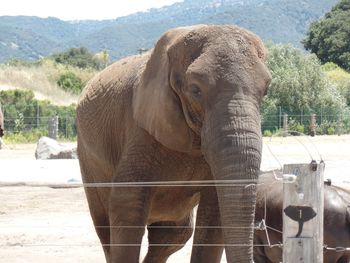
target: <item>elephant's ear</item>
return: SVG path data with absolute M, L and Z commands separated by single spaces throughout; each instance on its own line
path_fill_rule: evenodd
M 171 87 L 169 82 L 170 70 L 171 66 L 169 63 L 168 51 L 170 47 L 183 38 L 192 28 L 181 28 L 170 30 L 163 35 L 157 43 L 149 59 L 141 76 L 140 82 L 135 91 L 133 97 L 133 116 L 138 125 L 146 130 L 152 135 L 162 144 L 167 147 L 176 151 L 187 152 L 191 151 L 193 143 L 193 134 L 186 122 L 182 109 L 181 103 L 179 98 Z

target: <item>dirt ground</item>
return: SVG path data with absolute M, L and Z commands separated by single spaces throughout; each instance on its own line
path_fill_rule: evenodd
M 78 163 L 76 160 L 38 161 L 34 158 L 35 144 L 29 145 L 9 145 L 0 151 L 0 262 L 13 263 L 33 262 L 42 263 L 104 262 L 104 256 L 93 228 L 83 190 L 82 188 L 64 188 L 15 186 L 15 183 L 66 183 L 73 178 L 76 182 L 80 180 Z M 264 144 L 262 169 L 267 170 L 274 168 L 278 168 L 285 163 L 309 162 L 313 159 L 323 159 L 326 163 L 325 178 L 331 178 L 337 184 L 350 189 L 350 136 L 320 136 L 315 138 L 264 138 Z M 191 248 L 189 242 L 187 246 L 169 259 L 169 263 L 189 262 Z M 147 248 L 146 241 L 142 247 L 142 255 L 144 255 Z M 222 262 L 226 262 L 224 258 Z

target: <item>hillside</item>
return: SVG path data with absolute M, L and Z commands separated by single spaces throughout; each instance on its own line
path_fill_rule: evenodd
M 152 47 L 154 43 L 165 30 L 173 27 L 200 23 L 213 24 L 236 24 L 248 28 L 256 33 L 266 41 L 271 40 L 275 42 L 288 43 L 301 47 L 300 42 L 304 35 L 310 22 L 319 18 L 335 4 L 337 0 L 231 0 L 186 0 L 172 5 L 133 14 L 113 20 L 91 21 L 64 21 L 50 17 L 45 19 L 36 17 L 17 16 L 13 17 L 5 16 L 0 17 L 0 62 L 4 62 L 10 58 L 28 59 L 33 60 L 72 47 L 84 46 L 95 52 L 102 50 L 107 50 L 112 60 L 136 53 L 138 49 L 142 47 L 147 48 Z
M 28 90 L 33 92 L 36 99 L 49 101 L 55 105 L 70 105 L 77 102 L 78 98 L 78 94 L 73 94 L 64 90 L 58 86 L 57 81 L 61 75 L 67 72 L 72 72 L 77 76 L 85 83 L 95 75 L 97 71 L 91 68 L 85 69 L 81 69 L 74 67 L 55 63 L 48 59 L 44 59 L 40 64 L 31 66 L 13 65 L 0 65 L 0 91 L 7 90 L 13 90 L 18 89 L 28 91 Z

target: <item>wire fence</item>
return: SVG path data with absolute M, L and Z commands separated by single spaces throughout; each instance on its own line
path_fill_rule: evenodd
M 49 126 L 50 120 L 57 115 L 58 121 L 58 136 L 62 138 L 73 138 L 77 135 L 76 124 L 76 116 L 74 106 L 64 107 L 59 107 L 52 105 L 46 105 L 34 104 L 32 105 L 1 105 L 4 116 L 4 125 L 7 133 L 39 133 L 45 135 L 49 134 Z M 307 111 L 296 114 L 280 107 L 274 111 L 266 113 L 262 113 L 262 131 L 264 135 L 269 136 L 282 130 L 285 129 L 284 116 L 288 114 L 287 125 L 289 131 L 294 131 L 298 133 L 310 134 L 312 127 L 312 117 L 315 113 L 315 133 L 319 135 L 347 134 L 350 133 L 350 113 L 340 113 L 325 109 L 318 109 L 314 111 Z
M 160 181 L 138 182 L 103 183 L 71 183 L 69 187 L 81 187 L 94 188 L 99 187 L 106 188 L 119 187 L 123 188 L 134 187 L 247 187 L 253 184 L 257 186 L 267 183 L 260 183 L 254 180 L 202 180 L 200 181 Z M 255 244 L 252 246 L 257 247 L 278 248 L 283 249 L 283 243 L 270 241 L 269 231 L 273 231 L 281 234 L 281 231 L 270 226 L 266 222 L 266 210 L 265 212 L 265 218 L 254 227 L 254 231 L 264 231 L 266 236 L 267 241 L 263 244 Z M 79 243 L 58 243 L 43 242 L 33 243 L 26 241 L 21 241 L 15 246 L 23 247 L 61 247 L 65 248 L 72 247 L 91 247 L 91 244 Z M 73 229 L 82 227 L 83 226 L 61 225 L 40 226 L 22 225 L 0 226 L 0 228 L 23 228 L 35 228 L 39 229 L 50 228 L 69 228 Z M 125 228 L 130 229 L 144 229 L 146 226 L 125 225 L 119 226 L 97 225 L 96 228 L 109 229 L 117 228 L 121 229 Z M 332 251 L 338 253 L 342 253 L 350 250 L 350 248 L 342 247 L 328 247 L 326 244 L 324 247 L 325 251 Z M 180 246 L 184 246 L 186 243 L 156 244 L 152 244 L 142 244 L 141 246 L 153 247 Z M 147 229 L 157 228 L 161 229 L 186 228 L 193 228 L 190 226 L 173 226 L 148 226 Z M 105 247 L 111 247 L 118 246 L 127 247 L 140 246 L 140 244 L 101 244 Z M 196 226 L 196 228 L 211 229 L 231 229 L 237 227 L 209 226 Z M 222 244 L 195 244 L 192 246 L 205 247 L 210 247 L 225 246 Z M 250 246 L 249 244 L 225 244 L 226 247 L 245 247 Z M 272 183 L 268 184 L 269 187 L 274 187 L 275 183 L 282 180 L 275 175 Z M 46 184 L 34 184 L 30 186 L 36 186 L 40 187 L 45 186 L 55 187 L 54 185 Z M 0 246 L 5 248 L 14 246 L 13 244 L 6 243 L 4 244 L 0 244 Z M 9 186 L 9 183 L 0 183 L 0 186 Z M 98 242 L 92 245 L 95 246 L 102 246 Z M 232 193 L 236 193 L 234 189 Z M 66 206 L 70 206 L 68 202 Z
M 4 118 L 4 126 L 6 134 L 32 134 L 33 136 L 37 135 L 48 136 L 50 131 L 50 123 L 53 118 L 57 118 L 57 125 L 58 137 L 63 138 L 73 138 L 77 135 L 76 126 L 75 106 L 60 107 L 48 104 L 48 105 L 35 104 L 29 105 L 6 105 L 2 104 L 1 107 Z
M 97 243 L 76 243 L 72 242 L 66 243 L 49 243 L 41 241 L 34 243 L 28 242 L 28 239 L 15 244 L 7 243 L 0 244 L 0 247 L 4 248 L 17 246 L 22 248 L 25 247 L 41 247 L 45 248 L 50 247 L 60 247 L 64 248 L 102 246 L 105 247 L 166 247 L 182 247 L 187 245 L 191 247 L 249 247 L 252 245 L 243 243 L 235 244 L 209 243 L 210 244 L 198 243 L 193 244 L 181 243 L 141 243 L 109 243 L 103 244 Z M 103 183 L 99 184 L 72 184 L 71 187 L 119 187 L 134 186 L 142 187 L 146 186 L 159 187 L 178 186 L 176 187 L 210 186 L 215 187 L 235 185 L 236 186 L 247 186 L 251 185 L 252 180 L 231 180 L 213 181 L 206 180 L 193 182 L 183 181 L 177 181 L 155 182 L 113 183 L 107 184 Z M 265 199 L 264 218 L 260 221 L 255 223 L 254 231 L 263 231 L 266 239 L 263 243 L 254 243 L 252 247 L 276 248 L 283 249 L 283 243 L 271 238 L 270 235 L 274 232 L 278 234 L 282 237 L 282 229 L 277 229 L 268 225 L 267 212 L 266 196 Z M 37 229 L 43 233 L 46 229 L 54 229 L 58 228 L 67 229 L 86 229 L 86 225 L 56 225 L 52 224 L 48 225 L 23 225 L 15 224 L 11 225 L 8 224 L 4 225 L 0 225 L 0 233 L 2 229 L 21 229 L 21 234 L 25 233 L 25 229 Z M 122 225 L 118 226 L 102 225 L 95 225 L 95 229 L 149 229 L 163 229 L 167 230 L 172 229 L 192 229 L 194 226 L 186 225 L 152 225 L 148 226 L 140 225 Z M 324 254 L 327 251 L 337 253 L 350 253 L 350 248 L 341 246 L 333 247 L 324 244 Z M 198 229 L 245 229 L 244 227 L 224 226 L 217 226 L 195 226 Z M 254 182 L 258 185 L 262 185 L 274 187 L 276 183 L 281 183 L 281 178 L 277 177 L 269 183 Z M 7 187 L 10 185 L 5 183 L 0 183 L 0 187 Z M 285 180 L 284 183 L 292 183 Z M 42 187 L 44 185 L 33 185 Z
M 121 188 L 130 187 L 194 187 L 197 189 L 197 187 L 237 187 L 244 188 L 253 185 L 266 185 L 266 183 L 260 183 L 256 180 L 199 180 L 197 181 L 161 181 L 139 182 L 98 183 L 70 183 L 68 187 L 84 187 L 103 188 L 107 187 L 112 188 L 117 187 Z M 237 243 L 239 244 L 207 243 L 201 243 L 187 244 L 187 240 L 183 243 L 107 243 L 103 244 L 99 243 L 90 244 L 78 243 L 47 243 L 37 242 L 39 243 L 21 242 L 16 245 L 23 247 L 82 247 L 86 246 L 119 247 L 182 247 L 187 245 L 191 247 L 250 247 L 252 244 Z M 198 225 L 172 225 L 171 223 L 168 225 L 120 225 L 116 226 L 110 225 L 95 225 L 95 229 L 147 229 L 148 231 L 152 229 L 162 229 L 166 230 L 177 229 L 219 229 L 223 230 L 242 229 L 251 229 L 251 227 L 223 226 L 219 225 L 204 226 Z M 0 225 L 0 233 L 2 229 L 22 229 L 21 232 L 25 229 L 37 229 L 40 231 L 44 231 L 43 229 L 65 228 L 72 229 L 86 228 L 86 226 L 80 225 L 21 225 L 17 224 L 9 225 Z M 266 225 L 266 215 L 263 220 L 257 223 L 253 226 L 254 231 L 265 231 L 266 233 L 268 242 L 263 244 L 259 243 L 253 244 L 253 247 L 267 247 L 271 248 L 276 247 L 283 248 L 282 243 L 270 243 L 269 234 L 267 230 L 281 232 L 271 227 Z M 33 184 L 25 184 L 26 186 L 37 187 L 49 186 L 55 188 L 60 185 L 50 184 L 31 183 Z M 20 185 L 6 182 L 0 182 L 0 188 L 10 186 L 17 187 Z M 0 244 L 0 248 L 13 247 L 13 245 L 8 243 L 4 244 Z M 235 195 L 240 196 L 240 194 L 233 190 L 233 199 Z M 280 179 L 278 178 L 270 184 L 274 184 Z M 7 205 L 12 202 L 8 200 Z M 62 188 L 67 187 L 66 183 Z
M 284 116 L 287 116 L 287 126 L 288 130 L 297 132 L 305 134 L 310 134 L 313 127 L 312 118 L 316 119 L 315 120 L 315 131 L 317 135 L 322 135 L 346 134 L 350 133 L 350 114 L 341 113 L 327 114 L 321 111 L 318 113 L 312 113 L 288 114 L 285 110 L 275 114 L 270 114 L 262 115 L 262 132 L 270 131 L 273 133 L 281 130 L 285 128 L 284 120 Z M 291 133 L 291 135 L 297 135 L 292 133 Z
M 77 135 L 75 111 L 70 108 L 63 109 L 59 109 L 55 107 L 33 104 L 19 107 L 15 105 L 1 105 L 4 116 L 4 123 L 6 134 L 31 133 L 45 135 L 49 134 L 50 121 L 53 117 L 57 117 L 58 121 L 57 127 L 58 131 L 58 136 L 64 138 L 73 138 Z M 312 126 L 312 114 L 316 114 L 316 124 L 317 134 L 341 134 L 350 132 L 350 116 L 343 113 L 338 113 L 330 112 L 325 109 L 319 109 L 313 112 L 303 112 L 297 114 L 286 111 L 282 107 L 272 114 L 262 114 L 262 132 L 267 133 L 266 131 L 273 133 L 285 128 L 286 123 L 283 118 L 288 114 L 287 121 L 288 130 L 302 133 L 309 134 Z M 190 181 L 144 182 L 110 183 L 70 183 L 68 187 L 105 188 L 109 188 L 118 187 L 122 188 L 143 187 L 166 187 L 170 188 L 177 187 L 247 187 L 254 185 L 259 186 L 258 182 L 249 180 L 207 181 Z M 266 222 L 266 217 L 255 225 L 254 230 L 265 232 L 267 242 L 263 244 L 254 244 L 253 247 L 267 247 L 271 248 L 276 247 L 283 248 L 283 244 L 278 242 L 270 243 L 269 231 L 273 231 L 281 234 L 281 231 L 270 226 Z M 40 242 L 36 243 L 24 242 L 20 242 L 19 246 L 24 247 L 76 247 L 91 246 L 91 244 L 77 243 L 60 244 Z M 49 228 L 81 228 L 81 226 L 61 225 L 53 226 L 55 225 L 46 226 L 14 225 L 12 226 L 8 224 L 0 228 L 36 228 L 40 229 Z M 128 225 L 118 226 L 96 225 L 96 229 L 111 229 L 116 228 L 121 229 L 125 228 L 130 229 L 144 229 L 146 226 L 132 226 Z M 147 229 L 171 229 L 192 228 L 192 226 L 173 226 L 148 226 Z M 32 187 L 40 187 L 47 186 L 55 188 L 66 188 L 67 184 L 62 185 L 56 184 L 31 184 Z M 197 229 L 231 229 L 237 227 L 209 226 L 196 226 Z M 325 244 L 325 250 L 341 252 L 350 250 L 350 248 L 339 247 L 337 248 L 328 247 Z M 184 243 L 168 244 L 143 244 L 143 246 L 184 246 Z M 122 246 L 126 247 L 135 246 L 140 246 L 140 244 L 102 244 L 102 246 Z M 194 244 L 190 246 L 200 246 L 204 247 L 217 246 L 223 246 L 223 244 Z M 225 244 L 226 247 L 243 247 L 250 246 L 250 244 Z M 9 247 L 14 245 L 5 243 L 0 245 L 0 247 Z M 11 186 L 11 184 L 0 182 L 0 186 Z M 97 242 L 94 246 L 101 246 Z M 233 188 L 233 197 L 236 191 Z

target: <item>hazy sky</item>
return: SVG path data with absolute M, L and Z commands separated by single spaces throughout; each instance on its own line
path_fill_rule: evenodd
M 102 19 L 110 19 L 140 11 L 144 11 L 153 7 L 161 7 L 165 5 L 169 5 L 176 2 L 180 2 L 183 0 L 2 0 L 0 11 L 0 16 L 11 15 L 9 16 L 20 15 L 46 17 L 51 16 L 59 18 L 63 20 Z

